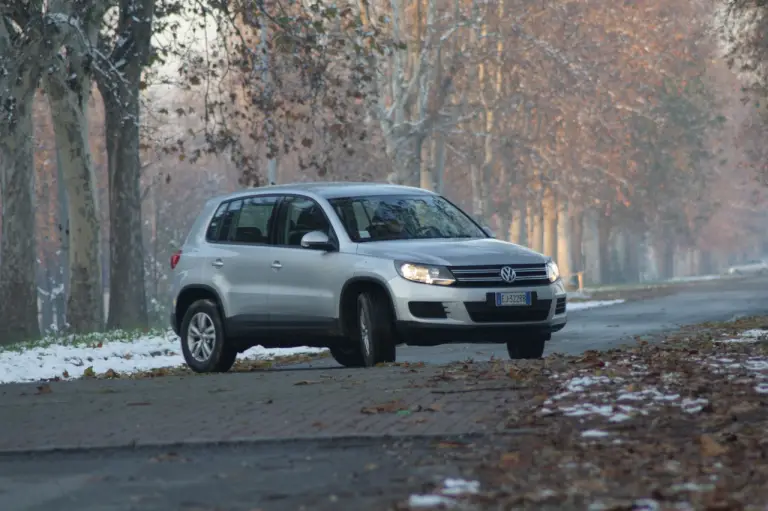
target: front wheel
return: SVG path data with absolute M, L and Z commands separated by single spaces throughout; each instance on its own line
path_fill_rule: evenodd
M 182 321 L 180 332 L 182 352 L 186 362 L 190 369 L 197 373 L 226 372 L 233 366 L 237 356 L 237 351 L 226 340 L 219 310 L 215 303 L 210 300 L 198 300 L 191 305 L 186 312 Z
M 362 358 L 364 367 L 370 367 L 380 363 L 396 362 L 396 344 L 393 320 L 389 303 L 381 294 L 373 292 L 363 292 L 358 297 L 358 333 Z
M 507 341 L 507 348 L 510 359 L 514 360 L 525 359 L 540 359 L 543 355 L 546 341 L 550 339 L 551 335 L 537 335 L 513 341 Z

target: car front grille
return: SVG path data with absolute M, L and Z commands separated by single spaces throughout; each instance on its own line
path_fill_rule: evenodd
M 468 266 L 448 267 L 456 280 L 456 287 L 515 287 L 545 285 L 550 284 L 545 264 L 510 264 L 508 265 L 476 266 Z M 507 282 L 502 279 L 501 270 L 505 267 L 510 267 L 515 271 L 516 277 L 513 282 Z
M 472 321 L 478 323 L 502 322 L 512 323 L 521 322 L 544 321 L 547 319 L 552 302 L 552 300 L 536 299 L 531 306 L 518 306 L 498 307 L 490 300 L 483 302 L 463 302 Z
M 566 312 L 566 297 L 559 297 L 556 301 L 556 305 L 555 314 L 560 315 L 558 314 L 562 314 Z

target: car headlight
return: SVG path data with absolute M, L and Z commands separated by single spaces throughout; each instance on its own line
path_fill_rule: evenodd
M 560 277 L 560 273 L 559 269 L 557 265 L 554 261 L 550 260 L 546 265 L 547 275 L 550 282 L 556 282 Z
M 412 263 L 396 263 L 396 268 L 400 276 L 410 281 L 427 284 L 448 286 L 455 283 L 455 279 L 449 270 L 442 266 L 416 264 Z

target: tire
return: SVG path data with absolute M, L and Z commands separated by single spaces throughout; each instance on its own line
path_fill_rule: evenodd
M 360 294 L 357 301 L 357 335 L 364 367 L 372 367 L 379 363 L 390 363 L 396 361 L 396 337 L 394 331 L 394 324 L 390 306 L 386 299 L 379 293 L 367 291 Z
M 542 358 L 546 343 L 551 337 L 551 335 L 538 335 L 536 336 L 528 337 L 518 341 L 507 341 L 507 348 L 510 359 L 514 360 L 527 359 L 538 359 Z
M 329 347 L 332 357 L 342 366 L 350 368 L 356 368 L 363 367 L 364 363 L 362 353 L 358 343 L 356 343 L 352 346 L 347 346 L 333 345 Z
M 237 350 L 227 343 L 222 321 L 217 305 L 211 300 L 206 299 L 196 301 L 187 309 L 181 324 L 180 334 L 182 351 L 186 362 L 192 371 L 199 373 L 226 372 L 233 366 L 237 356 Z M 204 334 L 210 332 L 201 341 L 198 333 Z

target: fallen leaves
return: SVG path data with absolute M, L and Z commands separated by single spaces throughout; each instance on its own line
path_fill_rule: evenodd
M 37 391 L 35 394 L 38 395 L 49 394 L 53 392 L 49 384 L 45 383 L 47 384 L 43 384 L 36 387 Z
M 297 386 L 301 386 L 317 384 L 324 383 L 322 380 L 301 380 L 296 382 L 292 385 Z
M 706 457 L 713 457 L 720 456 L 724 454 L 728 451 L 726 447 L 717 442 L 711 435 L 705 434 L 700 436 L 698 440 L 701 448 L 702 455 Z
M 364 407 L 361 409 L 361 413 L 365 414 L 394 413 L 407 409 L 402 405 L 400 400 L 395 400 L 384 403 L 371 406 Z
M 180 454 L 176 452 L 166 452 L 153 457 L 151 457 L 149 461 L 152 463 L 175 462 L 185 463 L 190 461 L 189 459 Z

